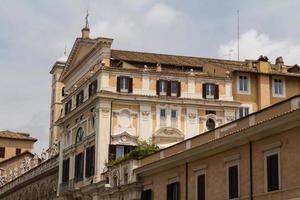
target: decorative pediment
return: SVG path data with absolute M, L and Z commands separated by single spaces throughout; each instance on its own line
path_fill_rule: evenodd
M 170 127 L 163 127 L 156 131 L 156 133 L 154 137 L 153 138 L 156 144 L 160 145 L 161 144 L 173 144 L 177 142 L 183 141 L 184 139 L 184 135 L 181 131 L 176 128 Z
M 112 139 L 111 143 L 117 145 L 115 144 L 128 145 L 136 145 L 136 143 L 137 137 L 133 136 L 130 134 L 126 132 L 123 132 L 123 133 L 116 135 L 111 135 Z

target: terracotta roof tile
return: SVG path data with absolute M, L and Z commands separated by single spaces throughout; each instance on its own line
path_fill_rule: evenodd
M 7 130 L 4 131 L 0 131 L 0 138 L 16 139 L 21 140 L 30 140 L 35 142 L 36 140 L 37 142 L 37 139 L 29 136 L 31 135 L 27 133 L 15 132 L 14 132 Z

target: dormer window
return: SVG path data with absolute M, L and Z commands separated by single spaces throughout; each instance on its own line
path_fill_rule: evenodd
M 65 115 L 69 113 L 70 111 L 71 113 L 72 105 L 72 100 L 69 100 L 65 105 Z
M 218 85 L 210 83 L 205 83 L 207 84 L 203 84 L 203 98 L 206 99 L 218 99 L 219 97 L 219 90 Z
M 123 76 L 119 77 L 117 79 L 117 90 L 118 92 L 127 93 L 132 93 L 132 78 Z
M 80 106 L 83 102 L 84 98 L 84 92 L 82 89 L 76 96 L 76 107 Z
M 93 81 L 89 86 L 89 97 L 90 97 L 96 94 L 97 90 L 97 80 Z

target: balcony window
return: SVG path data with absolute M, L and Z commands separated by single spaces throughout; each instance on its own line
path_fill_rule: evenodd
M 218 99 L 219 97 L 219 90 L 218 85 L 209 83 L 205 84 L 203 84 L 203 98 L 206 99 Z
M 84 92 L 82 89 L 76 96 L 76 107 L 80 106 L 83 102 L 84 98 Z
M 132 78 L 123 76 L 119 77 L 117 79 L 117 90 L 118 92 L 127 93 L 132 93 Z

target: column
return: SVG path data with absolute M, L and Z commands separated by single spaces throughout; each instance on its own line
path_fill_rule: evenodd
M 108 162 L 109 147 L 110 141 L 110 137 L 111 115 L 111 101 L 100 101 L 97 107 L 96 108 L 96 118 L 95 123 L 96 121 L 95 127 L 96 131 L 95 140 L 95 173 L 94 182 L 99 182 L 101 179 L 101 174 L 103 171 L 105 167 L 105 163 Z

